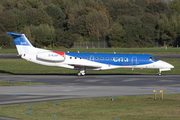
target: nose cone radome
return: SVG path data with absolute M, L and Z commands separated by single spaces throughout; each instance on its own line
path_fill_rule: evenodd
M 161 66 L 164 68 L 174 68 L 174 66 L 164 61 L 160 61 Z

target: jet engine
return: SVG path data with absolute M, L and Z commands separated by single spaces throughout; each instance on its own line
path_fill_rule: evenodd
M 65 52 L 61 52 L 57 51 L 58 52 L 54 52 L 50 51 L 52 52 L 45 52 L 37 54 L 37 59 L 51 62 L 63 62 L 65 59 Z

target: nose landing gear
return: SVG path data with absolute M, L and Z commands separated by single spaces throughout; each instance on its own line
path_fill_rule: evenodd
M 160 72 L 157 74 L 160 76 L 163 74 Z
M 162 75 L 161 71 L 163 70 L 159 69 L 159 71 L 158 75 L 161 76 Z

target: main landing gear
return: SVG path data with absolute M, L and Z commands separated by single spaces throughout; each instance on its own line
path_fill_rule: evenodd
M 81 71 L 76 74 L 79 76 L 84 76 L 86 72 L 84 67 L 79 70 Z

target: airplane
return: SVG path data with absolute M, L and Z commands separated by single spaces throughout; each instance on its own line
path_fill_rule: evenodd
M 84 76 L 86 73 L 86 71 L 95 70 L 105 70 L 121 68 L 125 68 L 138 69 L 136 68 L 143 69 L 159 69 L 159 71 L 158 75 L 162 75 L 161 71 L 168 71 L 172 69 L 170 68 L 174 68 L 174 66 L 164 61 L 158 59 L 152 55 L 148 54 L 126 54 L 106 53 L 73 53 L 61 51 L 53 51 L 37 48 L 34 47 L 27 38 L 24 34 L 9 32 L 6 33 L 10 35 L 13 37 L 18 53 L 21 58 L 34 63 L 47 66 L 53 66 L 66 68 L 78 70 L 80 71 L 76 74 L 79 76 Z

